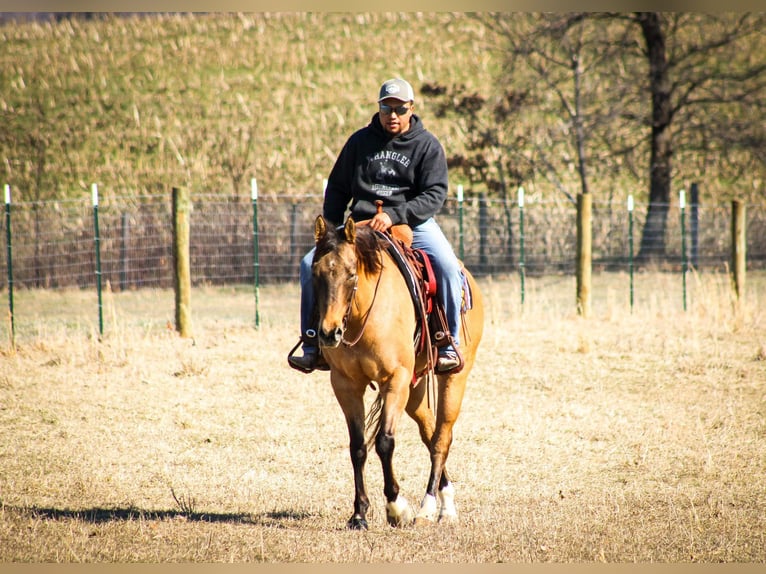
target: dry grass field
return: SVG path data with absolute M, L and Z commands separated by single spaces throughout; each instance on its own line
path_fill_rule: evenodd
M 194 339 L 180 339 L 172 329 L 173 293 L 153 290 L 105 295 L 105 336 L 99 341 L 94 292 L 17 292 L 17 347 L 0 343 L 0 562 L 438 562 L 442 563 L 539 562 L 766 562 L 766 276 L 751 273 L 745 306 L 733 312 L 725 276 L 691 276 L 688 311 L 682 310 L 677 277 L 652 273 L 638 276 L 636 306 L 631 314 L 624 275 L 594 276 L 594 316 L 586 321 L 574 315 L 574 286 L 571 277 L 529 279 L 522 309 L 517 278 L 481 280 L 490 317 L 458 423 L 449 465 L 457 487 L 459 522 L 425 529 L 393 529 L 386 525 L 380 465 L 372 452 L 366 471 L 373 509 L 368 532 L 350 532 L 343 528 L 352 511 L 353 487 L 345 427 L 325 372 L 305 376 L 287 368 L 285 356 L 296 340 L 298 293 L 294 285 L 261 288 L 261 328 L 255 330 L 252 288 L 196 289 L 193 294 Z M 416 504 L 425 490 L 429 460 L 409 418 L 398 433 L 395 463 L 403 493 Z

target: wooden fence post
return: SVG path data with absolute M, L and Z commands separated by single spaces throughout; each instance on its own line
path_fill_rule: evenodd
M 733 199 L 732 204 L 731 233 L 732 235 L 732 274 L 733 286 L 737 300 L 740 301 L 744 299 L 746 278 L 746 218 L 745 216 L 746 212 L 745 203 Z
M 585 318 L 590 317 L 591 307 L 591 283 L 592 261 L 592 198 L 590 193 L 580 193 L 577 198 L 577 260 L 576 264 L 577 292 L 576 301 L 578 314 Z
M 190 264 L 190 221 L 191 203 L 189 189 L 181 188 L 173 188 L 172 192 L 173 202 L 173 249 L 174 265 L 175 309 L 176 329 L 182 337 L 191 337 L 191 309 L 190 305 L 191 293 Z

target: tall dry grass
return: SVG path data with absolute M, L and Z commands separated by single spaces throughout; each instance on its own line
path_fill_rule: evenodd
M 403 74 L 416 86 L 435 81 L 463 83 L 470 89 L 488 88 L 499 63 L 484 41 L 487 31 L 466 15 L 442 13 L 248 12 L 242 13 L 174 14 L 127 17 L 105 15 L 93 20 L 76 19 L 41 23 L 8 23 L 0 28 L 4 46 L 0 59 L 4 85 L 0 96 L 11 131 L 0 147 L 10 161 L 0 167 L 0 176 L 27 200 L 69 197 L 89 191 L 91 182 L 99 182 L 103 197 L 139 196 L 181 186 L 208 193 L 247 193 L 250 177 L 257 177 L 262 196 L 318 193 L 345 139 L 373 116 L 379 83 L 390 77 Z M 447 146 L 456 153 L 465 146 L 456 127 L 434 117 L 425 100 L 420 108 Z M 408 29 L 406 50 L 392 58 L 389 38 L 399 38 Z M 34 151 L 40 154 L 42 166 L 20 160 Z M 43 183 L 37 186 L 34 175 L 39 166 Z M 30 152 L 27 135 L 38 143 Z
M 173 293 L 140 291 L 107 296 L 106 336 L 100 342 L 87 308 L 94 298 L 82 292 L 20 292 L 39 311 L 27 314 L 16 350 L 3 343 L 0 365 L 0 562 L 464 562 L 764 562 L 766 556 L 766 325 L 764 276 L 752 274 L 746 303 L 734 312 L 724 276 L 704 275 L 694 278 L 688 311 L 681 309 L 675 280 L 659 273 L 641 276 L 642 294 L 631 313 L 623 275 L 597 275 L 593 319 L 583 320 L 574 314 L 574 289 L 570 278 L 529 279 L 525 306 L 521 308 L 517 279 L 482 280 L 488 311 L 487 330 L 468 387 L 449 462 L 457 490 L 460 522 L 422 530 L 392 529 L 386 525 L 380 465 L 373 452 L 366 471 L 373 509 L 369 533 L 349 532 L 343 527 L 352 510 L 353 489 L 345 426 L 324 372 L 305 376 L 287 368 L 285 355 L 296 340 L 298 293 L 295 285 L 261 289 L 261 328 L 253 329 L 253 292 L 247 289 L 200 289 L 193 292 L 194 339 L 180 339 L 171 328 Z M 425 490 L 429 461 L 411 420 L 404 421 L 397 437 L 395 466 L 404 494 L 416 504 Z
M 154 194 L 184 185 L 196 192 L 247 194 L 249 177 L 257 176 L 262 194 L 299 196 L 311 191 L 319 192 L 344 141 L 356 129 L 367 123 L 375 109 L 375 95 L 382 80 L 400 75 L 409 79 L 419 95 L 424 84 L 460 87 L 459 93 L 499 101 L 508 85 L 501 71 L 509 65 L 508 42 L 465 12 L 262 12 L 158 14 L 128 17 L 103 14 L 98 18 L 40 22 L 7 22 L 0 27 L 3 49 L 0 53 L 0 114 L 5 126 L 0 138 L 0 179 L 14 187 L 14 201 L 69 198 L 87 195 L 92 182 L 99 183 L 103 198 Z M 721 170 L 725 162 L 711 161 L 704 166 L 703 199 L 736 197 L 756 201 L 762 197 L 763 170 L 743 168 L 734 181 Z M 648 180 L 631 168 L 616 174 L 594 161 L 588 167 L 594 190 L 603 201 L 632 191 L 639 201 L 648 194 Z M 418 111 L 452 156 L 467 152 L 466 126 L 452 117 L 436 117 L 437 98 L 418 97 Z M 697 159 L 683 157 L 683 146 L 677 146 L 678 162 L 673 188 L 683 188 L 698 176 Z M 557 186 L 540 177 L 523 182 L 527 191 L 563 198 Z M 535 134 L 540 123 L 534 110 L 526 110 L 511 122 L 523 133 Z M 554 178 L 572 194 L 580 186 L 574 170 L 558 169 Z M 481 191 L 469 175 L 455 173 L 470 195 Z M 567 136 L 557 143 L 544 135 L 530 147 L 566 145 Z M 757 55 L 763 52 L 762 39 L 756 36 L 744 51 Z M 595 158 L 609 151 L 595 143 L 590 155 Z M 543 125 L 558 124 L 562 118 L 544 118 Z M 639 103 L 648 107 L 649 101 L 636 92 Z M 530 161 L 540 161 L 530 148 Z M 705 32 L 718 33 L 713 23 Z

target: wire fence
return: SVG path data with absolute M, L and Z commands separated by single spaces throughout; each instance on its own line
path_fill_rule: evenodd
M 0 290 L 8 291 L 8 332 L 13 345 L 16 338 L 14 288 L 40 291 L 29 295 L 53 295 L 60 289 L 76 301 L 64 304 L 64 324 L 81 326 L 85 320 L 82 299 L 91 288 L 98 293 L 98 330 L 104 334 L 103 288 L 113 292 L 138 292 L 142 289 L 173 289 L 175 283 L 173 194 L 138 197 L 112 197 L 98 203 L 95 185 L 93 200 L 11 203 L 8 187 L 2 229 L 6 242 L 0 277 Z M 731 206 L 692 206 L 689 211 L 670 204 L 661 257 L 653 258 L 649 273 L 639 279 L 640 289 L 634 285 L 634 247 L 644 232 L 647 206 L 595 202 L 590 209 L 592 272 L 613 271 L 601 277 L 628 293 L 632 313 L 635 293 L 640 292 L 641 306 L 653 308 L 655 296 L 675 290 L 673 274 L 678 274 L 683 294 L 672 294 L 687 310 L 687 272 L 690 265 L 698 270 L 729 271 L 734 259 L 733 240 L 738 238 L 732 276 L 738 293 L 744 282 L 741 269 L 766 269 L 766 205 L 749 205 L 744 212 Z M 182 284 L 197 287 L 255 285 L 255 326 L 259 327 L 259 285 L 282 285 L 297 282 L 300 258 L 312 247 L 314 220 L 321 211 L 322 195 L 264 197 L 260 199 L 209 194 L 193 196 L 189 222 L 188 273 Z M 517 278 L 521 304 L 525 307 L 525 277 L 532 279 L 533 300 L 549 309 L 565 310 L 574 300 L 555 287 L 579 274 L 577 227 L 582 221 L 575 204 L 553 201 L 505 201 L 476 197 L 463 201 L 449 198 L 437 219 L 460 257 L 477 277 Z M 23 332 L 46 327 L 52 319 L 46 310 L 35 319 L 38 304 L 26 299 L 20 307 Z M 616 292 L 601 279 L 598 297 L 613 301 Z M 742 258 L 742 219 L 746 213 L 746 264 Z M 629 287 L 619 273 L 629 271 Z
M 259 280 L 262 284 L 296 281 L 299 260 L 313 245 L 313 220 L 321 211 L 321 195 L 264 197 L 257 200 L 257 222 L 250 197 L 202 195 L 193 198 L 190 248 L 192 285 L 226 285 L 254 283 L 256 256 L 253 246 L 254 230 L 257 224 Z M 528 276 L 575 273 L 576 237 L 576 208 L 569 203 L 526 200 L 522 209 L 517 202 L 475 198 L 460 202 L 449 198 L 437 219 L 459 255 L 476 276 L 516 273 L 522 264 Z M 13 282 L 16 287 L 53 289 L 68 287 L 90 288 L 96 281 L 95 229 L 92 202 L 86 201 L 20 202 L 11 205 Z M 99 205 L 99 236 L 102 278 L 114 291 L 147 287 L 172 288 L 173 284 L 171 194 L 103 201 Z M 669 208 L 664 255 L 654 262 L 662 269 L 678 269 L 682 262 L 682 242 L 687 242 L 687 259 L 698 269 L 727 270 L 731 256 L 731 207 L 726 205 L 699 206 L 696 232 L 687 222 L 688 239 L 682 237 L 679 206 L 673 203 Z M 593 270 L 626 271 L 630 262 L 630 236 L 629 213 L 625 204 L 593 203 Z M 766 205 L 747 205 L 747 267 L 753 269 L 766 267 Z M 635 205 L 632 241 L 639 244 L 647 206 Z M 8 257 L 6 249 L 0 287 L 8 287 Z
M 322 198 L 319 194 L 296 197 L 275 196 L 258 198 L 256 211 L 249 196 L 194 195 L 190 227 L 191 278 L 193 286 L 253 284 L 256 264 L 261 285 L 297 281 L 299 260 L 313 245 L 313 220 L 321 212 Z M 462 202 L 450 197 L 437 218 L 456 252 L 476 276 L 518 273 L 522 267 L 527 275 L 574 274 L 576 253 L 576 207 L 568 202 L 526 200 L 521 208 L 517 202 L 473 197 Z M 8 288 L 10 252 L 15 288 L 89 288 L 96 284 L 96 242 L 93 204 L 87 199 L 82 200 L 8 203 L 2 232 L 13 248 L 4 250 L 0 288 Z M 145 288 L 172 288 L 174 283 L 172 244 L 172 199 L 170 195 L 105 198 L 98 207 L 101 280 L 114 291 Z M 698 269 L 727 271 L 731 258 L 731 205 L 693 205 L 698 213 L 683 235 L 678 204 L 669 205 L 664 254 L 654 262 L 660 270 L 680 270 L 683 258 L 682 244 L 687 245 L 687 259 Z M 635 246 L 639 245 L 648 206 L 636 204 L 631 226 L 626 202 L 612 203 L 594 202 L 592 223 L 593 271 L 627 271 L 630 264 L 631 227 Z M 747 206 L 747 269 L 766 268 L 766 204 Z M 256 228 L 258 250 L 253 248 Z

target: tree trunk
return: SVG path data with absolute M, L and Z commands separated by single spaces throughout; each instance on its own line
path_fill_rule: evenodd
M 589 193 L 588 181 L 586 171 L 585 132 L 583 125 L 583 115 L 581 107 L 582 96 L 581 89 L 581 82 L 583 73 L 579 53 L 573 55 L 571 64 L 572 68 L 574 87 L 574 101 L 575 111 L 573 119 L 575 136 L 575 143 L 578 159 L 578 168 L 581 184 L 581 189 L 583 194 Z
M 649 66 L 650 88 L 652 99 L 650 176 L 649 206 L 637 261 L 642 263 L 663 257 L 666 251 L 665 236 L 670 201 L 672 146 L 670 127 L 672 119 L 671 92 L 666 53 L 665 36 L 658 13 L 637 13 L 637 19 L 641 27 L 646 44 Z

